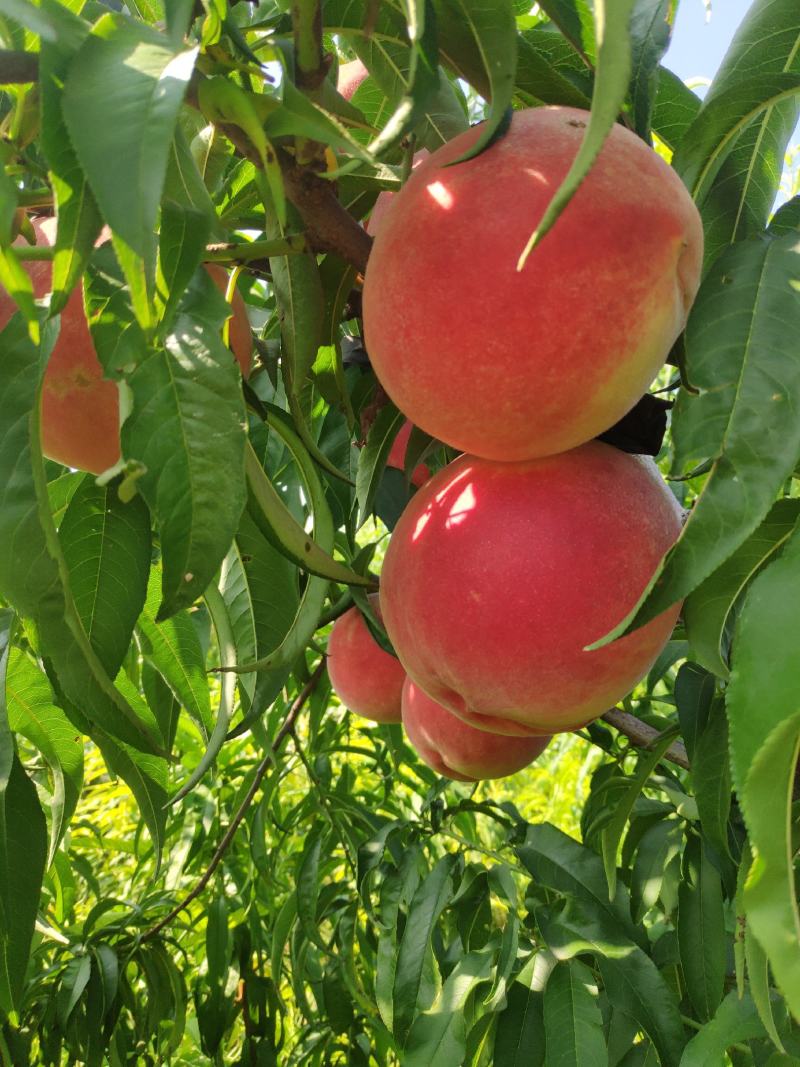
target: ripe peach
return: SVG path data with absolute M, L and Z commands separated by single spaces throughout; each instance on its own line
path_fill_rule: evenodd
M 456 780 L 469 781 L 504 777 L 515 773 L 535 760 L 549 743 L 550 737 L 509 737 L 470 726 L 431 698 L 408 677 L 402 692 L 402 721 L 407 736 L 422 760 L 438 773 Z
M 359 58 L 340 65 L 338 69 L 337 86 L 338 91 L 348 102 L 369 73 L 367 69 Z
M 411 432 L 413 428 L 411 423 L 406 420 L 395 438 L 387 460 L 387 466 L 401 470 L 405 470 L 405 458 Z M 430 470 L 426 464 L 420 463 L 414 469 L 410 482 L 417 487 L 421 486 L 431 477 Z
M 401 722 L 401 693 L 406 674 L 398 659 L 383 650 L 373 638 L 358 608 L 352 607 L 335 621 L 328 642 L 328 672 L 332 686 L 342 702 L 355 713 L 378 722 Z M 380 618 L 379 594 L 371 594 L 369 598 L 373 609 Z
M 595 718 L 628 693 L 650 667 L 671 634 L 679 605 L 623 638 L 594 652 L 583 649 L 605 635 L 636 603 L 660 559 L 680 534 L 681 510 L 652 461 L 594 441 L 566 453 L 522 463 L 500 463 L 464 455 L 436 474 L 411 500 L 394 529 L 382 569 L 380 601 L 387 632 L 408 675 L 433 698 L 475 727 L 520 736 L 572 730 Z
M 119 397 L 117 383 L 103 379 L 103 371 L 94 349 L 84 311 L 81 289 L 79 285 L 73 290 L 61 315 L 60 334 L 46 367 L 42 389 L 42 447 L 44 454 L 68 466 L 99 474 L 116 464 L 120 457 L 119 432 Z M 230 327 L 230 342 L 243 373 L 249 374 L 252 361 L 252 339 L 243 298 L 237 293 L 233 302 L 234 312 Z M 47 260 L 26 262 L 37 299 L 50 291 L 51 264 Z M 51 244 L 55 238 L 56 219 L 33 220 L 39 244 Z M 206 268 L 220 291 L 224 294 L 228 276 L 220 265 L 210 264 Z M 0 295 L 0 328 L 6 323 L 16 309 L 7 293 Z
M 509 132 L 476 158 L 447 167 L 477 139 L 481 128 L 470 129 L 436 151 L 414 171 L 381 223 L 366 271 L 363 301 L 366 345 L 376 374 L 392 400 L 417 425 L 454 448 L 487 458 L 514 461 L 563 452 L 605 431 L 632 407 L 656 374 L 682 328 L 699 283 L 703 243 L 700 216 L 679 178 L 660 157 L 624 127 L 615 126 L 591 171 L 553 229 L 533 251 L 521 273 L 516 270 L 519 255 L 579 149 L 589 113 L 565 107 L 542 107 L 514 113 Z
M 368 233 L 375 237 L 397 193 L 386 190 L 380 193 L 374 205 L 366 227 Z M 424 148 L 414 154 L 412 165 L 412 171 L 416 169 L 430 154 L 428 150 Z

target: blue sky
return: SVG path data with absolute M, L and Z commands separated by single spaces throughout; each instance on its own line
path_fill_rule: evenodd
M 673 32 L 672 43 L 662 63 L 685 81 L 697 77 L 712 78 L 734 34 L 750 5 L 750 0 L 714 0 L 708 19 L 703 0 L 681 0 Z

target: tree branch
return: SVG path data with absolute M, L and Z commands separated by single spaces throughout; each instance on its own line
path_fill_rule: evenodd
M 334 185 L 308 168 L 299 166 L 296 160 L 278 147 L 277 152 L 287 196 L 299 212 L 306 227 L 306 239 L 313 250 L 335 252 L 361 272 L 365 270 L 373 239 L 344 207 L 338 199 Z M 227 137 L 242 156 L 260 168 L 262 163 L 259 154 L 244 131 L 233 123 L 223 123 L 216 126 Z M 199 76 L 196 72 L 189 86 L 185 102 L 200 111 L 198 92 Z
M 0 84 L 4 85 L 17 84 L 26 84 L 38 80 L 38 57 L 33 53 L 22 51 L 0 50 Z
M 630 740 L 635 747 L 644 748 L 649 748 L 659 735 L 658 731 L 634 716 L 620 709 L 614 708 L 605 713 L 602 718 Z M 676 742 L 664 752 L 663 758 L 685 769 L 690 769 L 689 759 L 685 747 L 682 742 Z
M 154 937 L 171 922 L 203 892 L 224 856 L 259 789 L 265 775 L 286 737 L 292 732 L 296 719 L 316 687 L 325 669 L 324 656 L 291 706 L 285 720 L 267 752 L 258 767 L 252 784 L 230 824 L 205 871 L 193 888 L 164 918 L 144 932 L 140 941 L 146 941 Z

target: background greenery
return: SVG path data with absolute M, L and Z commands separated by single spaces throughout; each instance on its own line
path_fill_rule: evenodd
M 480 1065 L 783 1065 L 800 1061 L 800 942 L 796 880 L 800 547 L 795 473 L 800 462 L 798 191 L 772 216 L 800 90 L 800 15 L 795 0 L 754 0 L 703 103 L 661 63 L 676 5 L 663 0 L 546 0 L 537 9 L 511 0 L 331 0 L 283 4 L 137 0 L 116 13 L 94 0 L 0 0 L 3 171 L 0 180 L 0 279 L 21 310 L 0 335 L 0 1025 L 0 1056 L 5 1064 Z M 376 416 L 375 383 L 360 345 L 356 278 L 370 247 L 359 225 L 381 189 L 398 189 L 415 147 L 434 147 L 484 115 L 486 138 L 500 131 L 508 108 L 557 103 L 593 108 L 576 182 L 618 117 L 670 159 L 699 204 L 706 232 L 707 272 L 687 329 L 659 383 L 676 401 L 660 461 L 692 517 L 626 629 L 687 597 L 675 639 L 617 717 L 555 741 L 539 763 L 504 782 L 468 787 L 437 779 L 404 744 L 400 728 L 360 724 L 336 705 L 323 670 L 329 624 L 380 570 L 383 528 L 367 520 L 374 510 L 390 528 L 410 493 L 401 472 L 383 470 L 400 419 L 389 405 Z M 99 359 L 134 401 L 121 438 L 129 465 L 108 485 L 41 460 L 36 391 L 66 297 L 82 283 Z M 259 334 L 260 367 L 242 396 L 219 334 L 226 310 L 195 269 L 204 258 L 246 267 L 237 280 Z M 14 233 L 21 214 L 55 206 L 60 220 L 50 313 L 34 305 Z M 335 94 L 322 50 L 338 61 L 360 56 L 371 72 L 350 106 Z M 407 464 L 446 462 L 445 450 L 416 433 Z M 258 674 L 207 673 L 207 669 L 267 659 Z M 103 221 L 114 233 L 114 251 L 91 252 Z M 361 416 L 375 419 L 360 450 Z M 307 570 L 306 528 L 317 546 Z

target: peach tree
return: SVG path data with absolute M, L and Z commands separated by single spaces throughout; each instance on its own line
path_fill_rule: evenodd
M 782 1065 L 800 1062 L 800 908 L 798 901 L 800 519 L 800 198 L 787 155 L 800 112 L 800 11 L 795 0 L 754 0 L 702 100 L 663 64 L 678 0 L 237 0 L 0 0 L 0 1065 L 167 1064 L 532 1067 Z M 337 702 L 326 671 L 326 644 L 333 622 L 355 605 L 385 652 L 393 651 L 369 597 L 378 588 L 385 540 L 424 478 L 453 461 L 454 450 L 406 421 L 375 377 L 362 327 L 362 287 L 374 239 L 365 224 L 379 196 L 403 188 L 415 158 L 483 122 L 469 152 L 478 158 L 507 137 L 514 111 L 553 105 L 582 109 L 587 119 L 572 168 L 529 227 L 529 263 L 552 241 L 616 123 L 660 154 L 695 202 L 704 230 L 702 281 L 687 322 L 649 393 L 601 438 L 611 447 L 656 458 L 686 516 L 680 536 L 606 640 L 621 639 L 683 602 L 671 639 L 631 695 L 574 734 L 559 733 L 534 768 L 499 784 L 451 783 L 420 761 L 397 722 L 365 726 Z M 100 383 L 113 402 L 116 463 L 97 476 L 57 463 L 47 437 L 71 412 L 70 394 Z M 495 274 L 487 270 L 481 303 L 488 340 L 504 330 Z M 253 336 L 254 366 L 245 379 L 231 353 L 244 302 Z M 43 402 L 59 351 L 76 363 L 58 383 L 58 417 Z M 92 444 L 109 420 L 91 404 L 82 432 Z M 36 239 L 47 217 L 55 238 Z

